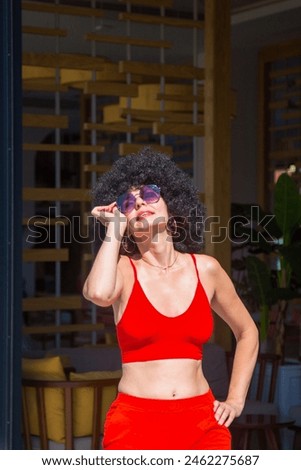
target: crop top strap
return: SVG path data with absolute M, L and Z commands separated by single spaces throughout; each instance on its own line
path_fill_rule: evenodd
M 131 258 L 129 256 L 129 260 L 133 269 L 134 274 L 134 278 L 136 282 L 137 280 L 137 270 Z
M 199 282 L 201 282 L 200 279 L 198 270 L 197 265 L 196 258 L 194 254 L 191 254 L 191 256 L 193 260 L 195 266 L 197 277 Z

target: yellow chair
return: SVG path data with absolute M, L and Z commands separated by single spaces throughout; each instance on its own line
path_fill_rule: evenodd
M 24 445 L 26 449 L 101 449 L 101 443 L 105 416 L 111 403 L 115 398 L 120 377 L 120 371 L 95 372 L 84 374 L 70 374 L 70 380 L 44 380 L 22 379 L 22 400 Z M 105 374 L 105 378 L 91 378 L 91 374 L 95 376 Z

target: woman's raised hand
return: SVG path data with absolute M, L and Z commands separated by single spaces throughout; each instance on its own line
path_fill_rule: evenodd
M 92 215 L 104 225 L 108 227 L 111 222 L 114 222 L 119 227 L 121 232 L 125 231 L 127 224 L 127 220 L 124 214 L 123 214 L 118 210 L 116 202 L 110 204 L 105 206 L 95 206 L 91 212 Z

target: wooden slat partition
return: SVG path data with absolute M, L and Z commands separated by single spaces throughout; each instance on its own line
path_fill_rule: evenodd
M 65 93 L 69 91 L 69 87 L 55 83 L 54 79 L 50 79 L 44 78 L 46 79 L 31 79 L 23 80 L 23 84 L 22 87 L 24 91 L 48 92 L 54 92 Z
M 61 262 L 69 260 L 69 249 L 59 249 L 53 248 L 49 249 L 45 248 L 36 248 L 32 249 L 23 249 L 23 262 L 50 262 L 61 261 Z
M 169 123 L 153 123 L 153 133 L 156 134 L 170 135 L 193 136 L 204 136 L 204 126 L 202 125 L 191 124 Z
M 188 102 L 191 102 L 191 111 L 193 108 L 193 103 L 196 102 L 198 106 L 198 112 L 203 114 L 204 110 L 204 91 L 202 87 L 198 95 L 194 95 L 185 93 L 181 95 L 177 94 L 171 94 L 157 93 L 157 100 L 164 100 L 166 103 L 171 102 L 182 102 L 186 104 L 186 107 Z M 236 93 L 232 89 L 231 94 L 231 116 L 234 117 L 237 112 Z
M 103 70 L 103 65 L 107 60 L 106 58 L 98 56 L 99 57 L 92 57 L 87 55 L 81 54 L 68 54 L 60 53 L 62 54 L 48 53 L 40 53 L 24 52 L 22 58 L 23 65 L 43 67 L 47 67 L 48 68 L 52 67 L 71 68 L 85 70 Z
M 67 188 L 28 188 L 24 187 L 23 190 L 23 200 L 28 201 L 86 201 L 90 201 L 90 195 L 87 189 Z
M 25 225 L 29 227 L 32 226 L 52 226 L 57 224 L 62 225 L 69 225 L 70 221 L 68 218 L 64 217 L 57 217 L 53 218 L 43 217 L 36 215 L 33 216 L 29 218 L 23 218 L 22 223 L 22 225 Z
M 111 165 L 101 164 L 85 164 L 83 168 L 84 172 L 94 172 L 103 173 L 107 171 L 111 168 Z
M 56 78 L 56 71 L 54 67 L 50 67 L 49 65 L 43 66 L 31 65 L 27 65 L 23 63 L 22 66 L 22 80 L 40 80 L 44 78 L 52 79 L 55 80 Z
M 120 143 L 119 146 L 119 154 L 120 156 L 124 156 L 131 153 L 135 153 L 137 152 L 143 147 L 148 145 L 147 143 L 143 144 L 136 144 Z M 158 145 L 156 145 L 152 144 L 152 148 L 157 151 L 165 153 L 172 156 L 173 150 L 172 146 Z
M 102 81 L 111 83 L 112 82 L 119 82 L 126 83 L 126 73 L 119 73 L 119 67 L 118 63 L 104 62 L 102 69 L 95 72 L 91 70 L 65 69 L 60 69 L 60 82 L 63 84 L 72 84 L 79 82 L 83 86 L 84 82 L 92 81 L 92 79 L 98 82 Z M 142 77 L 132 73 L 131 79 L 131 83 L 142 83 Z
M 192 66 L 184 65 L 163 64 L 142 62 L 132 61 L 119 61 L 119 68 L 120 72 L 129 73 L 133 73 L 144 76 L 150 76 L 159 77 L 163 76 L 174 79 L 179 78 L 193 79 L 204 80 L 204 69 Z
M 172 8 L 173 4 L 173 0 L 156 0 L 154 3 L 154 0 L 118 0 L 120 4 L 121 3 L 126 4 L 124 3 L 129 3 L 133 5 L 138 5 L 146 7 L 155 7 L 160 8 L 158 7 Z
M 106 35 L 94 33 L 90 33 L 85 36 L 86 40 L 99 42 L 104 43 L 117 44 L 121 44 L 135 46 L 153 48 L 163 48 L 168 49 L 172 47 L 172 43 L 170 41 L 158 40 L 150 40 L 139 38 L 135 38 L 131 36 L 120 36 Z
M 204 29 L 204 21 L 197 21 L 183 18 L 179 18 L 164 16 L 158 16 L 145 14 L 125 13 L 119 13 L 119 20 L 128 20 L 134 22 L 149 24 L 154 25 L 154 24 L 159 25 L 163 24 L 164 25 L 171 26 L 179 28 L 191 28 Z
M 92 81 L 84 84 L 83 90 L 85 94 L 94 94 L 104 96 L 115 96 L 136 97 L 138 94 L 138 85 L 133 84 L 111 83 Z
M 169 111 L 160 111 L 140 109 L 129 108 L 123 109 L 125 108 L 120 108 L 121 117 L 125 118 L 127 116 L 131 116 L 135 120 L 149 121 L 150 122 L 159 121 L 161 118 L 169 122 L 189 123 L 193 123 L 193 113 L 185 113 Z M 200 114 L 199 117 L 200 120 Z
M 195 102 L 199 102 L 201 105 L 203 102 L 203 95 L 182 94 L 183 95 L 177 94 L 172 94 L 158 93 L 157 95 L 157 99 L 159 100 L 170 101 L 181 102 L 185 102 L 189 101 L 193 104 Z
M 92 8 L 72 6 L 40 3 L 22 1 L 22 9 L 28 11 L 32 11 L 44 13 L 49 13 L 62 15 L 73 16 L 77 16 L 84 17 L 82 16 L 95 17 L 101 18 L 104 16 L 104 12 L 98 8 Z
M 119 123 L 105 124 L 101 124 L 85 123 L 83 127 L 84 127 L 85 130 L 97 130 L 105 132 L 120 133 L 118 132 L 124 133 L 131 132 L 136 133 L 134 132 L 139 132 L 139 130 L 145 128 L 149 128 L 149 124 L 146 123 L 136 124 L 127 125 L 126 122 L 117 122 Z
M 195 21 L 186 14 L 176 16 L 174 11 L 164 10 L 173 8 L 172 0 L 121 0 L 119 6 L 114 2 L 71 1 L 23 0 L 22 7 L 25 12 L 39 12 L 39 15 L 25 14 L 26 22 L 37 16 L 45 21 L 23 26 L 23 34 L 49 36 L 47 49 L 43 49 L 43 41 L 32 51 L 27 48 L 30 37 L 26 35 L 23 59 L 24 127 L 49 128 L 54 137 L 51 141 L 44 139 L 46 131 L 26 131 L 24 139 L 24 166 L 35 159 L 40 176 L 40 161 L 46 160 L 47 169 L 36 187 L 23 187 L 25 231 L 36 225 L 54 230 L 56 224 L 63 224 L 61 231 L 80 207 L 80 230 L 91 224 L 91 187 L 99 174 L 109 170 L 118 152 L 120 156 L 135 152 L 150 142 L 154 149 L 176 157 L 179 166 L 190 173 L 192 169 L 191 153 L 194 136 L 204 136 L 203 116 L 204 88 L 205 70 L 192 65 L 198 52 L 195 37 L 204 26 L 204 21 Z M 78 247 L 70 251 L 70 262 L 62 265 L 61 279 L 51 277 L 57 296 L 45 285 L 45 297 L 39 297 L 43 288 L 43 278 L 50 264 L 39 264 L 32 284 L 37 287 L 37 297 L 23 298 L 23 308 L 29 321 L 23 330 L 25 334 L 42 335 L 36 340 L 43 341 L 43 335 L 57 335 L 45 341 L 60 343 L 60 334 L 77 333 L 69 338 L 81 345 L 88 335 L 79 335 L 87 331 L 91 342 L 98 341 L 97 331 L 104 328 L 104 324 L 97 324 L 100 309 L 90 305 L 78 293 L 78 279 L 83 280 L 94 257 L 87 243 L 87 248 Z M 180 42 L 183 28 L 189 28 L 188 34 L 191 38 L 191 54 L 187 59 L 188 66 L 169 62 L 169 48 L 174 53 L 179 46 L 168 38 L 169 27 L 178 29 Z M 52 249 L 29 246 L 24 252 L 26 262 L 66 262 L 69 252 L 58 243 Z M 84 54 L 71 53 L 69 33 L 74 34 L 77 23 L 72 23 L 72 16 L 77 16 L 84 33 L 77 41 L 87 40 Z M 106 30 L 97 19 L 105 16 L 105 10 L 110 10 L 108 22 L 124 27 L 124 35 L 104 34 Z M 64 319 L 59 317 L 62 310 L 78 311 L 72 325 L 58 324 Z M 64 276 L 65 267 L 73 278 L 74 295 L 64 295 L 66 288 Z M 64 138 L 67 133 L 58 130 L 70 128 L 70 133 L 76 132 L 79 137 L 79 144 L 66 144 Z M 35 104 L 41 96 L 41 104 L 36 105 L 44 116 L 32 114 L 30 99 L 33 95 Z M 53 326 L 43 313 L 50 310 L 56 312 Z M 119 109 L 106 121 L 106 108 L 115 106 Z M 118 51 L 121 62 L 113 63 L 111 50 Z M 48 207 L 52 205 L 60 216 L 51 218 Z M 125 24 L 119 24 L 120 20 L 131 24 L 130 35 L 125 30 Z M 155 33 L 151 36 L 143 35 L 148 26 Z M 138 48 L 143 48 L 143 60 L 139 62 Z M 26 152 L 42 152 L 37 161 L 34 155 Z M 40 215 L 29 217 L 36 209 L 37 214 L 49 214 L 45 218 Z M 150 86 L 151 90 L 141 91 L 139 86 Z M 171 146 L 168 138 L 164 139 L 164 135 L 174 136 Z M 68 16 L 68 30 L 59 27 L 67 25 L 67 19 L 61 15 Z M 46 173 L 53 162 L 48 181 Z M 36 325 L 36 318 L 41 319 L 40 326 Z M 130 4 L 139 6 L 131 11 Z M 28 89 L 37 92 L 25 94 Z M 61 116 L 49 115 L 54 111 Z M 75 52 L 83 50 L 76 46 Z M 64 180 L 66 174 L 70 185 Z M 69 204 L 59 204 L 64 200 Z M 60 93 L 71 93 L 66 96 Z
M 193 167 L 193 162 L 191 161 L 186 162 L 182 161 L 184 162 L 178 162 L 178 166 L 182 169 L 185 170 L 194 168 Z
M 26 151 L 55 152 L 57 151 L 66 152 L 78 153 L 87 152 L 92 152 L 103 153 L 105 149 L 103 146 L 95 145 L 88 145 L 78 144 L 74 145 L 68 144 L 49 144 L 23 143 L 23 150 Z
M 104 329 L 104 326 L 101 322 L 97 324 L 74 324 L 58 325 L 36 326 L 32 326 L 22 327 L 23 334 L 28 335 L 36 335 L 34 334 L 42 335 L 46 335 L 60 333 L 84 332 L 100 331 Z
M 34 311 L 55 310 L 59 309 L 66 310 L 74 310 L 83 308 L 83 297 L 78 295 L 62 295 L 57 297 L 55 296 L 28 297 L 22 300 L 23 311 Z
M 69 124 L 68 120 L 68 116 L 60 115 L 33 114 L 23 113 L 23 127 L 29 127 L 50 128 L 54 128 L 67 129 Z
M 53 28 L 45 28 L 33 26 L 29 26 L 23 25 L 22 28 L 22 33 L 25 34 L 39 35 L 46 36 L 51 36 L 66 37 L 68 34 L 67 30 L 63 29 Z

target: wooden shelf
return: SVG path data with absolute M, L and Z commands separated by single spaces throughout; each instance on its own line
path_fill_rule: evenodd
M 22 225 L 31 226 L 53 226 L 57 224 L 62 225 L 69 225 L 70 221 L 67 217 L 63 216 L 64 217 L 59 217 L 51 218 L 35 215 L 29 218 L 23 218 L 22 223 Z
M 189 28 L 204 29 L 204 21 L 196 21 L 188 19 L 181 18 L 177 18 L 165 16 L 159 16 L 143 14 L 127 13 L 119 13 L 119 19 L 123 21 L 129 21 L 147 24 L 154 25 L 164 25 L 171 26 L 179 28 Z
M 263 48 L 259 55 L 260 85 L 259 92 L 260 113 L 259 118 L 259 147 L 258 168 L 259 192 L 258 199 L 260 204 L 267 209 L 270 207 L 275 181 L 280 169 L 287 170 L 290 164 L 299 165 L 301 160 L 301 150 L 298 144 L 301 140 L 300 130 L 301 110 L 301 81 L 300 48 L 301 42 L 299 38 Z M 298 182 L 298 171 L 290 176 L 295 180 L 300 189 L 300 182 Z
M 68 87 L 57 83 L 55 83 L 55 79 L 50 79 L 46 78 L 44 79 L 24 79 L 22 85 L 23 91 L 47 92 L 55 93 L 56 92 L 62 93 L 66 93 L 70 90 L 69 89 Z
M 173 6 L 173 0 L 157 0 L 155 3 L 154 0 L 118 0 L 119 2 L 125 4 L 125 3 L 129 3 L 133 5 L 138 5 L 148 7 L 155 7 L 155 6 L 159 8 L 161 7 L 168 8 L 172 8 Z
M 29 26 L 23 25 L 22 28 L 22 33 L 25 34 L 37 35 L 46 36 L 65 37 L 68 35 L 68 31 L 63 29 L 53 28 L 44 28 L 33 26 Z
M 67 129 L 69 125 L 68 116 L 60 115 L 33 114 L 24 113 L 22 121 L 23 121 L 23 127 L 27 127 L 50 128 L 54 128 Z
M 81 54 L 66 54 L 62 53 L 58 54 L 52 53 L 28 53 L 24 52 L 22 56 L 22 61 L 23 65 L 32 66 L 44 67 L 48 68 L 66 68 L 86 70 L 103 70 L 103 65 L 108 59 L 101 57 L 92 57 L 87 55 Z
M 186 93 L 181 95 L 179 94 L 172 94 L 158 93 L 157 95 L 157 99 L 159 100 L 175 102 L 191 102 L 191 104 L 195 103 L 196 102 L 200 104 L 203 104 L 203 100 L 204 98 L 203 94 L 198 95 L 186 94 Z
M 149 128 L 149 125 L 144 123 L 140 124 L 134 124 L 128 125 L 124 122 L 117 122 L 119 123 L 101 124 L 85 123 L 83 127 L 84 127 L 84 130 L 96 130 L 104 132 L 113 133 L 126 133 L 130 132 L 133 133 L 140 132 L 138 131 L 145 128 Z
M 101 164 L 85 164 L 83 168 L 83 171 L 86 172 L 97 172 L 102 173 L 107 172 L 110 168 L 111 170 L 111 165 Z
M 84 17 L 82 16 L 95 17 L 101 18 L 104 16 L 104 12 L 98 8 L 91 8 L 71 6 L 61 5 L 45 4 L 33 2 L 22 1 L 22 10 L 39 12 L 44 13 L 49 13 L 61 15 L 72 16 L 77 16 Z
M 28 188 L 24 187 L 23 190 L 23 200 L 26 201 L 81 201 L 90 201 L 90 195 L 88 189 L 62 188 Z
M 86 145 L 78 144 L 74 145 L 68 144 L 47 144 L 23 143 L 23 150 L 26 151 L 52 152 L 58 152 L 56 151 L 65 152 L 79 153 L 86 152 L 90 152 L 103 153 L 105 149 L 103 146 L 95 145 Z
M 23 299 L 22 303 L 23 311 L 34 311 L 57 310 L 74 310 L 83 308 L 83 297 L 78 295 L 62 295 L 63 296 L 28 297 Z
M 124 156 L 131 153 L 135 153 L 139 151 L 143 146 L 148 145 L 147 143 L 143 144 L 136 144 L 120 143 L 119 146 L 119 154 L 120 156 Z M 152 144 L 152 148 L 157 151 L 165 153 L 172 156 L 173 150 L 172 146 L 168 146 L 158 145 Z
M 192 66 L 184 65 L 163 64 L 142 62 L 128 61 L 119 61 L 119 71 L 122 73 L 133 73 L 144 76 L 149 76 L 160 77 L 165 76 L 174 79 L 181 78 L 203 80 L 204 78 L 204 69 Z
M 84 332 L 88 332 L 99 331 L 104 329 L 104 324 L 100 323 L 96 324 L 73 324 L 57 325 L 37 326 L 23 327 L 22 331 L 24 335 L 46 335 L 60 333 Z
M 72 87 L 77 86 L 82 88 L 86 82 L 94 80 L 99 83 L 102 82 L 110 82 L 108 83 L 116 82 L 125 84 L 127 77 L 125 73 L 120 73 L 118 63 L 104 62 L 101 70 L 94 71 L 92 70 L 64 69 L 60 69 L 60 83 L 68 85 L 69 83 Z M 131 74 L 131 84 L 138 83 L 142 83 L 142 77 L 135 74 Z
M 153 123 L 153 133 L 156 134 L 171 135 L 196 136 L 204 136 L 204 125 L 183 124 L 175 123 L 177 124 L 169 123 L 164 124 L 158 123 Z
M 56 72 L 55 68 L 47 66 L 27 65 L 23 63 L 22 66 L 22 77 L 23 81 L 26 80 L 39 80 L 47 78 L 47 79 L 51 79 L 54 81 L 56 78 Z
M 141 47 L 154 48 L 161 48 L 168 49 L 172 47 L 172 43 L 170 41 L 158 40 L 149 40 L 137 38 L 130 36 L 114 36 L 92 33 L 88 33 L 85 37 L 86 40 L 99 42 L 104 43 L 117 44 L 121 44 Z
M 59 261 L 63 262 L 65 261 L 69 261 L 69 249 L 57 249 L 53 248 L 49 249 L 39 249 L 35 248 L 33 249 L 23 249 L 23 262 L 54 262 Z
M 169 111 L 161 111 L 138 109 L 129 108 L 123 109 L 125 108 L 120 108 L 120 115 L 122 118 L 126 118 L 126 116 L 131 116 L 132 119 L 139 121 L 146 121 L 150 122 L 159 121 L 161 118 L 169 122 L 189 123 L 193 123 L 193 113 L 185 113 Z M 198 120 L 200 120 L 201 116 L 199 113 Z
M 84 94 L 95 94 L 101 96 L 114 96 L 135 97 L 138 95 L 138 86 L 135 84 L 124 84 L 116 82 L 110 83 L 91 81 L 92 82 L 85 83 L 83 88 Z

